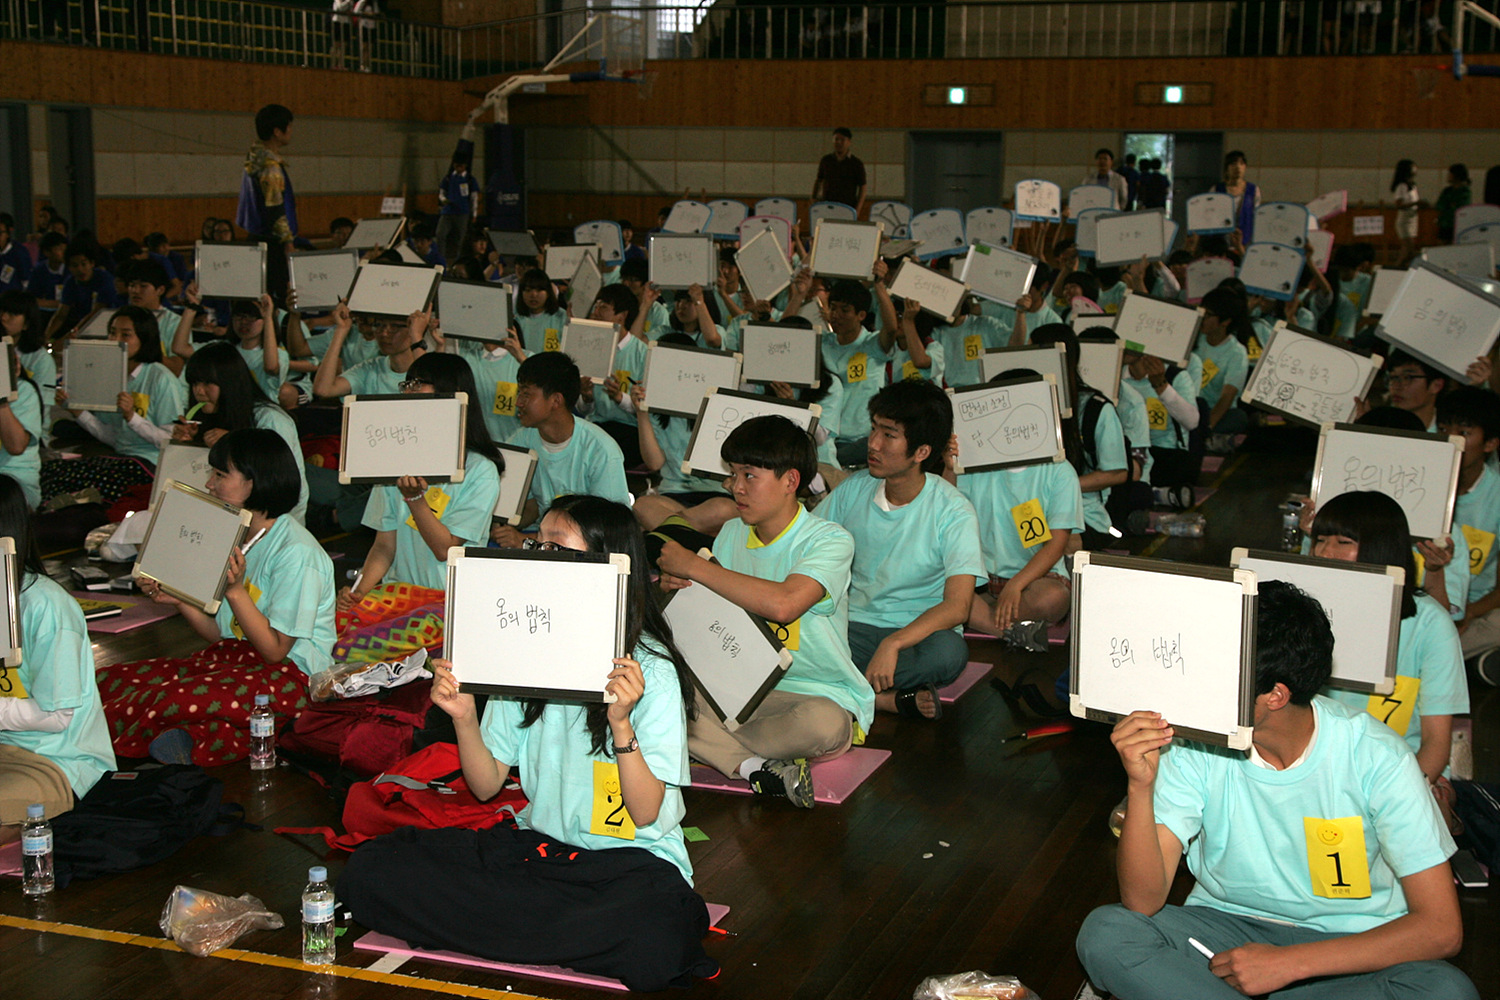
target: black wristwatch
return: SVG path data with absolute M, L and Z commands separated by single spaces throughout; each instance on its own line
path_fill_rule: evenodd
M 625 746 L 614 745 L 613 749 L 616 755 L 635 752 L 639 749 L 638 739 L 633 736 Z

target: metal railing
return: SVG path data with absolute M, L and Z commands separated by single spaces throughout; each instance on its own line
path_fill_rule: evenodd
M 385 74 L 458 81 L 541 66 L 592 12 L 609 11 L 604 24 L 611 73 L 639 70 L 651 59 L 895 59 L 928 58 L 1301 56 L 1406 53 L 1450 54 L 1451 0 L 1018 0 L 848 4 L 738 3 L 733 0 L 690 0 L 681 4 L 639 5 L 623 0 L 587 0 L 584 8 L 455 28 L 383 17 L 340 23 L 325 3 L 309 6 L 258 0 L 0 0 L 0 38 L 56 42 L 280 65 L 362 68 Z M 1500 32 L 1492 25 L 1470 18 L 1462 39 L 1465 52 L 1500 51 Z

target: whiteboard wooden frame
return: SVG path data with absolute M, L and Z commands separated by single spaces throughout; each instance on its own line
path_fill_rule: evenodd
M 340 249 L 298 252 L 288 257 L 290 287 L 297 292 L 297 309 L 300 314 L 307 315 L 330 310 L 346 299 L 358 269 L 360 255 L 357 249 L 346 247 Z M 321 266 L 321 270 L 315 272 L 309 270 Z
M 640 413 L 663 413 L 678 417 L 696 418 L 706 391 L 710 388 L 733 389 L 740 384 L 743 357 L 740 353 L 652 341 L 648 346 L 642 379 L 645 387 L 645 397 Z M 658 383 L 675 372 L 680 375 L 684 365 L 695 362 L 721 370 L 717 382 L 693 384 L 689 392 L 678 385 L 657 385 L 653 391 L 653 368 L 658 376 Z
M 1247 568 L 1256 573 L 1257 584 L 1282 578 L 1255 566 L 1242 567 L 1247 560 L 1299 568 L 1328 580 L 1329 590 L 1338 591 L 1377 579 L 1389 587 L 1383 601 L 1366 602 L 1360 622 L 1350 630 L 1357 633 L 1362 640 L 1373 633 L 1384 639 L 1385 655 L 1381 661 L 1381 677 L 1376 681 L 1349 675 L 1342 667 L 1348 666 L 1348 657 L 1341 664 L 1337 640 L 1340 626 L 1334 623 L 1335 640 L 1333 672 L 1328 683 L 1333 686 L 1368 693 L 1387 695 L 1394 691 L 1397 668 L 1402 599 L 1405 582 L 1405 568 L 1333 560 L 1277 551 L 1234 547 L 1231 553 L 1230 568 Z M 1314 598 L 1319 600 L 1319 593 L 1305 585 L 1305 581 L 1289 580 Z M 1388 611 L 1388 627 L 1383 630 L 1374 630 L 1382 611 Z
M 11 536 L 0 537 L 0 590 L 3 590 L 4 630 L 0 637 L 5 643 L 5 648 L 0 651 L 0 660 L 6 668 L 18 668 L 23 660 L 23 638 L 20 633 L 20 613 L 18 597 L 24 571 L 16 552 L 14 540 Z
M 227 586 L 228 568 L 231 552 L 243 543 L 252 518 L 251 512 L 221 501 L 204 491 L 170 480 L 165 483 L 161 496 L 151 510 L 151 519 L 139 547 L 131 575 L 138 579 L 150 579 L 158 583 L 162 590 L 210 615 L 216 614 Z M 175 523 L 172 518 L 178 504 L 206 504 L 214 513 L 224 515 L 214 527 L 222 530 L 222 536 L 204 540 L 212 547 L 208 550 L 217 560 L 222 552 L 222 564 L 215 587 L 208 593 L 191 593 L 174 584 L 167 578 L 177 563 L 170 558 L 159 566 L 151 544 L 153 537 L 166 537 Z M 157 536 L 159 524 L 164 534 Z
M 747 323 L 741 331 L 742 379 L 747 382 L 763 384 L 779 381 L 794 387 L 813 388 L 821 385 L 822 365 L 820 346 L 820 334 L 815 330 L 773 323 Z M 790 372 L 784 367 L 776 367 L 769 349 L 772 340 L 788 344 L 788 354 L 799 366 Z
M 814 436 L 823 408 L 818 404 L 792 400 L 784 400 L 755 393 L 714 389 L 706 392 L 695 421 L 694 429 L 682 462 L 682 471 L 686 474 L 709 479 L 722 479 L 730 474 L 727 464 L 723 462 L 719 449 L 730 431 L 724 427 L 713 429 L 709 414 L 710 409 L 721 405 L 729 406 L 739 399 L 757 411 L 753 416 L 773 414 L 787 417 L 804 429 L 810 437 Z M 710 453 L 719 466 L 711 466 L 704 459 L 704 453 Z
M 602 255 L 602 249 L 598 244 L 588 243 L 586 244 L 555 244 L 547 246 L 545 250 L 543 268 L 550 280 L 556 282 L 569 282 L 577 272 L 580 261 L 585 257 L 592 256 L 597 265 Z
M 258 301 L 266 292 L 266 245 L 259 243 L 228 243 L 198 240 L 195 245 L 195 271 L 202 298 L 239 299 Z
M 1126 351 L 1134 351 L 1182 366 L 1189 364 L 1191 350 L 1196 343 L 1204 312 L 1202 308 L 1127 291 L 1116 315 L 1113 329 L 1124 343 Z M 1174 336 L 1153 336 L 1149 342 L 1129 340 L 1131 329 L 1128 322 L 1140 311 L 1178 317 L 1177 329 Z M 1190 328 L 1184 333 L 1184 325 L 1190 315 L 1193 319 Z
M 812 274 L 828 277 L 868 280 L 873 277 L 874 265 L 879 256 L 883 226 L 878 222 L 865 222 L 831 219 L 819 219 L 816 224 L 809 263 Z M 846 266 L 838 259 L 832 264 L 825 263 L 833 251 L 832 240 L 840 236 L 862 241 L 858 255 L 845 251 L 849 264 L 858 263 L 858 267 Z
M 776 244 L 781 247 L 784 254 L 790 260 L 792 252 L 791 224 L 785 219 L 778 216 L 760 215 L 751 215 L 739 227 L 738 231 L 740 247 L 744 246 L 763 232 L 770 232 Z
M 609 704 L 616 699 L 605 691 L 613 659 L 630 654 L 624 647 L 630 564 L 629 555 L 560 550 L 554 551 L 451 547 L 448 553 L 443 657 L 454 662 L 455 673 L 465 691 L 518 698 L 535 698 Z M 599 572 L 611 571 L 616 578 L 613 645 L 611 651 L 601 651 L 597 687 L 561 687 L 547 682 L 559 669 L 574 666 L 557 660 L 507 655 L 504 649 L 491 645 L 470 660 L 466 647 L 459 646 L 474 629 L 474 622 L 458 610 L 457 601 L 469 591 L 466 568 L 476 568 L 489 560 L 511 560 L 523 578 L 559 564 L 600 567 Z M 488 592 L 480 600 L 491 604 Z
M 754 299 L 770 301 L 789 286 L 794 275 L 788 259 L 774 232 L 768 229 L 758 233 L 735 251 L 736 265 L 747 288 Z
M 1055 464 L 1066 460 L 1063 440 L 1057 384 L 1051 375 L 1021 376 L 977 385 L 946 389 L 955 415 L 954 430 L 959 440 L 959 454 L 954 461 L 954 474 L 968 474 L 1040 464 Z M 961 421 L 967 420 L 963 408 L 965 403 L 978 397 L 993 395 L 996 391 L 1019 385 L 1032 385 L 1045 382 L 1050 391 L 1053 450 L 1048 454 L 1033 458 L 969 465 L 962 460 L 965 441 Z
M 413 312 L 424 312 L 433 301 L 443 270 L 439 265 L 362 261 L 349 290 L 347 306 L 351 313 L 405 319 Z
M 891 296 L 919 302 L 922 310 L 951 323 L 963 309 L 969 289 L 966 283 L 941 273 L 918 262 L 904 259 L 889 280 L 888 289 Z
M 698 233 L 653 233 L 648 240 L 648 265 L 650 282 L 660 289 L 685 290 L 697 283 L 708 293 L 713 288 L 717 274 L 718 253 L 712 236 Z
M 981 377 L 987 384 L 1007 370 L 1018 368 L 1033 370 L 1042 375 L 1052 375 L 1058 387 L 1060 417 L 1072 418 L 1076 389 L 1069 376 L 1066 346 L 1061 341 L 1050 344 L 1031 344 L 985 349 L 980 358 Z M 1034 360 L 1042 364 L 1027 363 Z
M 181 482 L 199 489 L 206 489 L 206 475 L 202 482 L 195 485 L 186 478 L 184 474 L 193 472 L 193 466 L 200 461 L 204 467 L 208 466 L 210 447 L 167 440 L 160 449 L 148 507 L 155 507 L 167 481 Z
M 505 285 L 493 282 L 452 279 L 445 279 L 437 287 L 436 307 L 443 337 L 497 343 L 509 338 L 511 302 L 510 290 Z
M 1444 448 L 1451 449 L 1451 465 L 1445 480 L 1435 484 L 1438 488 L 1446 487 L 1446 498 L 1440 523 L 1413 524 L 1408 516 L 1408 526 L 1413 539 L 1431 539 L 1450 535 L 1463 450 L 1463 438 L 1456 436 L 1448 436 L 1344 423 L 1328 423 L 1321 427 L 1309 497 L 1316 506 L 1320 506 L 1339 493 L 1329 493 L 1325 488 L 1325 474 L 1324 463 L 1329 435 L 1336 432 L 1347 432 L 1362 435 L 1398 438 L 1429 443 L 1436 452 Z
M 689 622 L 688 616 L 711 617 L 724 625 L 724 643 L 738 639 L 759 648 L 750 650 L 762 654 L 771 666 L 748 699 L 726 690 L 718 675 L 745 669 L 742 664 L 699 663 L 685 651 L 683 655 L 696 687 L 713 713 L 731 732 L 748 722 L 765 698 L 785 677 L 794 657 L 766 622 L 706 587 L 698 586 L 670 592 L 661 610 L 676 637 L 691 635 L 698 621 Z M 698 552 L 699 556 L 715 563 L 711 551 L 705 548 Z
M 560 338 L 559 351 L 569 356 L 579 368 L 581 376 L 588 378 L 597 386 L 614 374 L 614 359 L 622 336 L 612 322 L 583 319 L 569 319 L 565 325 Z M 601 351 L 592 353 L 581 360 L 575 352 L 580 337 L 607 339 L 609 344 L 607 356 Z M 598 364 L 601 359 L 605 363 L 601 369 Z
M 1102 394 L 1114 405 L 1118 405 L 1120 383 L 1124 367 L 1123 361 L 1124 345 L 1118 339 L 1100 340 L 1078 337 L 1079 348 L 1078 377 L 1079 381 Z M 1096 380 L 1085 375 L 1085 365 L 1092 371 L 1102 370 L 1109 373 L 1101 380 L 1106 384 L 1100 385 Z
M 1166 217 L 1163 209 L 1147 209 L 1133 212 L 1118 212 L 1099 218 L 1096 223 L 1095 244 L 1095 263 L 1100 266 L 1126 266 L 1137 263 L 1144 257 L 1150 261 L 1162 261 L 1170 251 L 1166 230 Z M 1139 246 L 1124 238 L 1119 230 L 1128 229 L 1136 222 L 1146 223 L 1141 231 L 1147 234 Z
M 0 357 L 3 357 L 3 370 L 0 370 L 0 398 L 13 402 L 19 398 L 19 392 L 17 382 L 12 373 L 17 370 L 18 360 L 18 353 L 14 342 L 10 336 L 2 336 L 0 340 Z
M 1189 234 L 1205 235 L 1228 234 L 1236 229 L 1232 195 L 1224 193 L 1209 192 L 1189 197 L 1186 203 L 1186 229 Z
M 1069 706 L 1072 716 L 1113 725 L 1132 711 L 1148 708 L 1149 695 L 1143 693 L 1141 703 L 1128 708 L 1121 706 L 1102 708 L 1087 705 L 1080 696 L 1082 672 L 1080 630 L 1084 625 L 1081 610 L 1091 566 L 1121 569 L 1236 584 L 1241 588 L 1241 631 L 1239 657 L 1238 702 L 1235 713 L 1239 724 L 1232 733 L 1219 733 L 1184 725 L 1180 719 L 1169 719 L 1176 738 L 1183 738 L 1243 751 L 1249 749 L 1253 733 L 1254 691 L 1256 675 L 1256 629 L 1258 602 L 1258 585 L 1254 574 L 1247 571 L 1168 562 L 1161 560 L 1121 557 L 1082 551 L 1074 555 L 1071 619 L 1075 635 L 1070 644 L 1070 683 Z M 1105 664 L 1091 664 L 1089 669 L 1098 669 Z
M 419 476 L 431 483 L 462 482 L 465 476 L 467 412 L 469 403 L 466 392 L 449 394 L 382 394 L 348 395 L 343 397 L 338 473 L 340 484 L 366 483 L 391 486 L 402 476 Z M 380 403 L 398 402 L 457 410 L 457 439 L 450 450 L 435 446 L 423 450 L 422 461 L 413 461 L 411 469 L 396 474 L 368 471 L 357 459 L 366 450 L 350 448 L 350 421 L 362 416 L 366 409 L 381 409 Z
M 501 486 L 500 493 L 492 516 L 515 527 L 522 521 L 531 483 L 538 465 L 538 455 L 534 450 L 504 443 L 497 442 L 496 446 L 504 456 L 504 467 L 500 474 Z M 511 488 L 513 482 L 516 488 Z
M 512 258 L 535 258 L 541 256 L 541 249 L 532 230 L 497 230 L 491 229 L 486 231 L 492 248 L 503 257 Z
M 128 390 L 128 344 L 118 341 L 73 338 L 69 341 L 64 351 L 62 380 L 67 396 L 66 408 L 102 412 L 118 411 L 118 394 Z M 80 387 L 75 358 L 99 366 L 96 375 L 93 371 Z
M 406 220 L 403 216 L 396 218 L 379 218 L 363 219 L 358 222 L 344 245 L 362 251 L 377 249 L 385 250 L 393 247 L 400 240 L 406 225 Z
M 1306 203 L 1306 207 L 1313 218 L 1320 222 L 1336 217 L 1347 210 L 1348 193 L 1347 189 L 1340 189 L 1323 194 Z
M 1278 355 L 1292 339 L 1312 342 L 1332 351 L 1343 352 L 1357 368 L 1367 369 L 1349 398 L 1347 406 L 1337 422 L 1352 422 L 1356 414 L 1357 400 L 1367 398 L 1371 387 L 1384 362 L 1383 357 L 1370 355 L 1344 342 L 1295 327 L 1278 320 L 1251 371 L 1240 397 L 1246 404 L 1268 412 L 1276 413 L 1296 423 L 1315 428 L 1321 428 L 1327 419 L 1311 419 L 1289 409 L 1255 398 L 1264 383 L 1277 381 L 1279 376 L 1270 370 L 1270 359 Z M 1328 396 L 1311 384 L 1296 386 L 1282 379 L 1279 394 L 1289 401 L 1302 389 L 1321 396 Z
M 972 243 L 958 276 L 974 295 L 1012 307 L 1018 299 L 1029 291 L 1038 267 L 1038 261 L 1029 255 L 1004 247 L 981 241 Z M 1014 264 L 1013 268 L 1004 267 L 1006 263 Z M 1024 279 L 1018 277 L 1024 271 Z
M 1423 261 L 1415 261 L 1410 267 L 1375 330 L 1375 336 L 1390 343 L 1463 383 L 1467 382 L 1466 368 L 1476 357 L 1489 355 L 1500 336 L 1500 296 L 1487 291 L 1480 283 Z M 1428 342 L 1416 343 L 1409 331 L 1403 332 L 1401 314 L 1394 311 L 1408 294 L 1417 294 L 1417 286 L 1430 284 L 1434 280 L 1449 286 L 1454 293 L 1479 299 L 1490 307 L 1491 315 L 1488 327 L 1480 329 L 1480 338 L 1468 341 L 1472 353 L 1456 350 L 1451 354 L 1439 354 Z
M 1057 184 L 1041 179 L 1032 178 L 1018 181 L 1013 192 L 1014 206 L 1012 221 L 1027 221 L 1056 222 L 1062 219 L 1062 192 Z

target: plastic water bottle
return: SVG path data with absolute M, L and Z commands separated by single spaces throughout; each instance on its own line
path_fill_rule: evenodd
M 264 770 L 273 769 L 276 765 L 276 756 L 274 744 L 274 715 L 269 706 L 269 694 L 256 694 L 254 700 L 254 707 L 249 717 L 250 737 L 249 761 L 251 770 Z
M 1283 506 L 1282 521 L 1282 551 L 1297 553 L 1301 551 L 1302 535 L 1299 518 L 1300 510 L 1300 504 L 1294 507 L 1289 504 Z
M 22 831 L 23 891 L 26 895 L 38 896 L 50 893 L 54 888 L 54 855 L 53 830 L 45 817 L 43 804 L 30 804 L 27 809 L 27 817 Z
M 335 956 L 334 915 L 334 894 L 327 882 L 327 869 L 321 865 L 309 868 L 309 881 L 302 896 L 302 938 L 303 942 L 302 961 L 309 965 L 332 965 Z

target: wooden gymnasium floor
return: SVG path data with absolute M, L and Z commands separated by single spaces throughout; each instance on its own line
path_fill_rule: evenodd
M 881 717 L 869 743 L 895 753 L 846 803 L 805 812 L 740 797 L 687 790 L 688 820 L 711 838 L 689 847 L 703 896 L 733 906 L 723 925 L 737 937 L 712 937 L 706 947 L 724 966 L 720 979 L 693 987 L 698 996 L 730 998 L 905 998 L 926 975 L 976 969 L 1015 975 L 1047 1000 L 1071 999 L 1083 976 L 1072 946 L 1079 923 L 1092 907 L 1117 900 L 1108 814 L 1123 794 L 1123 779 L 1102 725 L 1030 742 L 1008 738 L 1040 721 L 982 682 L 934 724 Z M 12 879 L 0 884 L 0 958 L 5 996 L 30 998 L 179 998 L 248 1000 L 535 996 L 561 1000 L 609 994 L 412 959 L 391 976 L 364 970 L 379 957 L 350 948 L 363 928 L 348 928 L 334 973 L 314 974 L 299 964 L 298 899 L 308 865 L 326 862 L 336 874 L 343 862 L 316 838 L 280 838 L 269 828 L 336 823 L 333 805 L 309 779 L 280 768 L 259 785 L 243 762 L 218 769 L 228 800 L 241 802 L 265 830 L 197 840 L 171 859 L 135 874 L 73 885 L 38 904 L 26 899 Z M 1279 526 L 1275 507 L 1311 465 L 1310 439 L 1288 433 L 1264 438 L 1203 481 L 1221 486 L 1201 507 L 1209 525 L 1205 539 L 1146 539 L 1144 547 L 1161 557 L 1223 565 L 1231 545 L 1274 546 Z M 232 951 L 207 960 L 187 956 L 164 943 L 156 923 L 168 894 L 179 883 L 233 895 L 250 892 L 289 919 L 287 929 L 246 934 Z M 1500 889 L 1461 890 L 1467 944 L 1457 960 L 1488 997 L 1500 996 Z M 180 619 L 96 644 L 99 663 L 189 651 L 196 642 Z M 1500 781 L 1500 692 L 1473 681 L 1476 777 Z M 1046 654 L 1000 653 L 995 643 L 973 642 L 972 656 L 995 664 L 994 676 L 1012 683 L 1024 676 L 1047 683 L 1066 666 L 1061 646 Z M 346 552 L 359 546 L 348 537 L 330 545 Z M 1174 899 L 1181 900 L 1190 882 L 1182 875 Z

